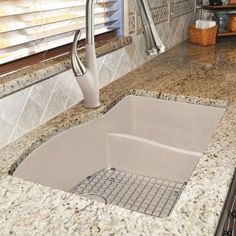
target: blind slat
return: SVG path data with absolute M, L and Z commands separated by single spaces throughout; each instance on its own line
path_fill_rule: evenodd
M 4 19 L 0 20 L 1 25 L 0 26 L 0 33 L 5 33 L 11 31 L 16 31 L 21 29 L 28 28 L 54 23 L 61 21 L 62 21 L 85 18 L 85 16 L 84 9 L 76 11 L 74 9 L 70 10 L 65 11 L 65 10 L 59 12 L 57 11 L 49 12 L 46 14 L 39 13 L 35 14 L 31 14 L 28 16 L 23 15 L 19 16 L 15 16 L 7 17 Z M 99 8 L 95 9 L 95 16 L 101 14 L 104 18 L 104 14 L 109 15 L 112 11 L 109 10 L 109 8 Z
M 1 36 L 0 45 L 0 49 L 1 49 L 25 43 L 29 41 L 32 41 L 60 34 L 62 32 L 74 31 L 77 29 L 81 29 L 85 28 L 85 24 L 84 19 L 80 20 L 73 20 L 57 22 L 52 24 L 49 24 L 37 27 L 23 29 L 23 30 L 16 31 L 2 34 Z M 119 19 L 105 20 L 104 17 L 103 17 L 99 17 L 95 19 L 95 26 L 101 24 L 105 24 L 105 23 L 109 24 L 109 23 L 117 20 Z
M 86 3 L 86 0 L 59 0 L 52 2 L 54 1 L 44 0 L 34 0 L 32 3 L 32 0 L 22 0 L 24 1 L 16 0 L 10 0 L 12 1 L 6 0 L 1 1 L 0 16 L 0 17 L 13 16 L 32 13 L 47 11 L 64 9 L 73 7 L 84 7 Z M 97 4 L 102 4 L 106 5 L 115 3 L 116 2 L 120 0 L 96 0 Z M 19 6 L 19 2 L 23 2 L 26 4 L 20 4 Z
M 18 0 L 6 1 L 2 0 L 0 12 L 0 65 L 11 61 L 60 46 L 71 43 L 73 39 L 74 31 L 78 29 L 82 29 L 82 37 L 85 38 L 85 0 L 60 0 L 56 1 L 46 0 Z M 99 34 L 111 31 L 120 27 L 119 10 L 119 0 L 97 0 L 95 7 L 95 33 Z
M 56 36 L 51 39 L 49 38 L 46 40 L 39 42 L 41 43 L 33 42 L 22 45 L 25 47 L 21 47 L 12 49 L 12 48 L 4 50 L 5 52 L 1 54 L 0 52 L 0 60 L 3 64 L 7 62 L 15 60 L 17 58 L 21 58 L 34 54 L 44 51 L 64 45 L 72 42 L 74 37 L 74 34 L 68 33 L 66 36 L 66 34 L 61 38 L 56 37 Z M 117 30 L 117 28 L 110 28 L 107 31 L 107 27 L 102 27 L 96 30 L 96 34 L 102 34 L 110 31 Z M 82 38 L 85 38 L 85 33 L 82 33 Z

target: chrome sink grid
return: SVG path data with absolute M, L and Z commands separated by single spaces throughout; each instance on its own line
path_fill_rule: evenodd
M 105 203 L 114 205 L 134 211 L 158 217 L 165 217 L 169 216 L 179 197 L 186 183 L 182 183 L 145 176 L 129 173 L 123 170 L 112 168 L 107 168 L 101 170 L 94 174 L 88 177 L 73 188 L 70 192 L 88 197 L 95 200 L 100 200 Z

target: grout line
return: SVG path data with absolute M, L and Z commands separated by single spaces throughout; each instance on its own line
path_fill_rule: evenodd
M 109 65 L 105 64 L 105 60 L 104 61 L 103 65 L 104 63 L 106 67 L 112 71 L 113 72 L 114 72 L 114 68 L 110 67 Z M 121 56 L 122 54 L 124 52 L 121 52 Z M 117 52 L 119 51 L 118 49 Z M 121 48 L 121 50 L 122 50 L 122 49 Z M 114 56 L 114 55 L 113 54 L 113 56 Z M 119 61 L 118 60 L 118 62 L 119 62 Z
M 116 70 L 115 68 L 114 73 L 111 80 L 112 81 L 116 80 L 115 79 L 116 74 L 118 70 L 119 65 L 120 67 L 121 60 L 124 54 L 125 48 L 125 47 L 121 50 L 123 50 L 120 57 L 118 62 L 117 65 Z
M 68 91 L 69 91 L 68 94 L 65 105 L 64 105 L 63 109 L 65 110 L 69 107 L 67 105 L 69 101 L 69 99 L 71 99 L 71 97 L 70 97 L 71 91 L 73 87 L 74 83 L 77 83 L 76 78 L 74 78 L 72 83 L 71 84 L 71 85 Z M 74 102 L 74 101 L 72 98 L 73 102 Z
M 49 109 L 47 109 L 52 97 L 56 87 L 58 83 L 58 78 L 57 76 L 56 81 L 53 88 L 51 93 L 48 99 L 48 101 L 45 107 L 41 118 L 39 122 L 39 124 L 41 124 L 43 120 L 44 115 L 45 117 L 46 112 L 47 112 L 53 116 L 53 114 L 52 114 L 47 110 Z
M 107 54 L 103 56 L 99 67 L 98 66 L 98 71 L 99 73 L 101 69 L 103 64 L 104 64 L 106 58 L 108 54 Z M 97 59 L 98 61 L 98 58 Z
M 6 144 L 8 144 L 14 140 L 11 140 L 15 131 L 18 126 L 18 124 L 22 115 L 26 105 L 29 99 L 31 94 L 34 87 L 35 86 L 32 86 L 29 91 L 29 93 L 26 98 L 25 102 L 23 106 L 19 116 L 11 133 L 11 135 L 10 135 Z M 18 127 L 20 128 L 23 130 L 25 130 L 27 133 L 27 130 L 21 128 L 22 127 Z

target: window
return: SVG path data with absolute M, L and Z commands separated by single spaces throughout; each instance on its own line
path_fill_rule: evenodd
M 1 0 L 0 9 L 0 65 L 21 58 L 58 47 L 72 42 L 75 30 L 80 29 L 82 30 L 82 37 L 85 37 L 84 31 L 85 27 L 85 8 L 86 0 L 5 0 Z M 120 29 L 122 12 L 122 0 L 95 0 L 95 31 L 96 35 L 115 30 Z

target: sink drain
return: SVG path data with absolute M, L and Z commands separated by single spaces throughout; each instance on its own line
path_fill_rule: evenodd
M 177 201 L 186 183 L 182 183 L 150 177 L 129 173 L 125 171 L 113 168 L 106 168 L 88 177 L 73 188 L 71 192 L 88 197 L 106 204 L 111 204 L 131 210 L 158 217 L 166 217 L 169 215 Z

